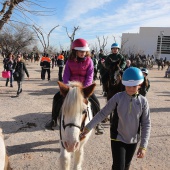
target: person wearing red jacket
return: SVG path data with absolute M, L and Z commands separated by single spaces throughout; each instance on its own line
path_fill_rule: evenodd
M 62 50 L 62 52 L 57 58 L 57 64 L 59 68 L 58 77 L 59 81 L 63 81 L 62 76 L 64 65 L 64 53 Z
M 50 81 L 50 66 L 51 60 L 48 55 L 49 54 L 45 54 L 44 52 L 44 55 L 41 60 L 40 65 L 42 68 L 41 75 L 41 79 L 44 80 L 45 80 L 45 75 L 47 71 L 48 74 L 48 81 Z

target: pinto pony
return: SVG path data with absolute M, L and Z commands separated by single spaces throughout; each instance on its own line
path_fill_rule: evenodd
M 2 133 L 2 129 L 0 127 L 0 170 L 10 170 L 11 169 L 9 165 L 8 158 L 6 154 L 6 150 L 4 141 L 4 137 Z
M 82 163 L 84 152 L 84 146 L 85 144 L 88 140 L 91 134 L 91 132 L 90 131 L 87 135 L 81 142 L 79 136 L 84 127 L 92 118 L 92 112 L 90 103 L 88 99 L 92 94 L 96 85 L 97 84 L 93 84 L 87 87 L 83 87 L 81 83 L 72 81 L 67 85 L 66 85 L 61 82 L 58 82 L 60 90 L 61 95 L 64 97 L 64 101 L 62 107 L 62 111 L 60 121 L 60 141 L 61 145 L 60 150 L 60 158 L 59 156 L 60 164 L 60 169 L 63 170 L 68 170 L 70 169 L 71 159 L 71 155 L 73 152 L 74 156 L 74 167 L 73 169 L 77 170 L 81 170 Z

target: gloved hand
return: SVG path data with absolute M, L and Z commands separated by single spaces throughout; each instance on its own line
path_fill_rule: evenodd
M 84 139 L 85 138 L 87 133 L 89 133 L 90 130 L 85 127 L 79 136 L 80 141 Z

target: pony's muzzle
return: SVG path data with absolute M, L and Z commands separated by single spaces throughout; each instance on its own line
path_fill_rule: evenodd
M 76 142 L 72 143 L 72 144 L 65 141 L 64 143 L 65 147 L 65 149 L 69 152 L 75 152 L 79 147 L 79 142 Z

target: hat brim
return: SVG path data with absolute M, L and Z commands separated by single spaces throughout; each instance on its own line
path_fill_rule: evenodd
M 75 47 L 74 50 L 83 51 L 90 51 L 90 48 L 88 47 Z
M 144 79 L 140 80 L 135 80 L 123 81 L 122 79 L 122 84 L 125 86 L 136 86 L 141 84 L 144 80 Z

